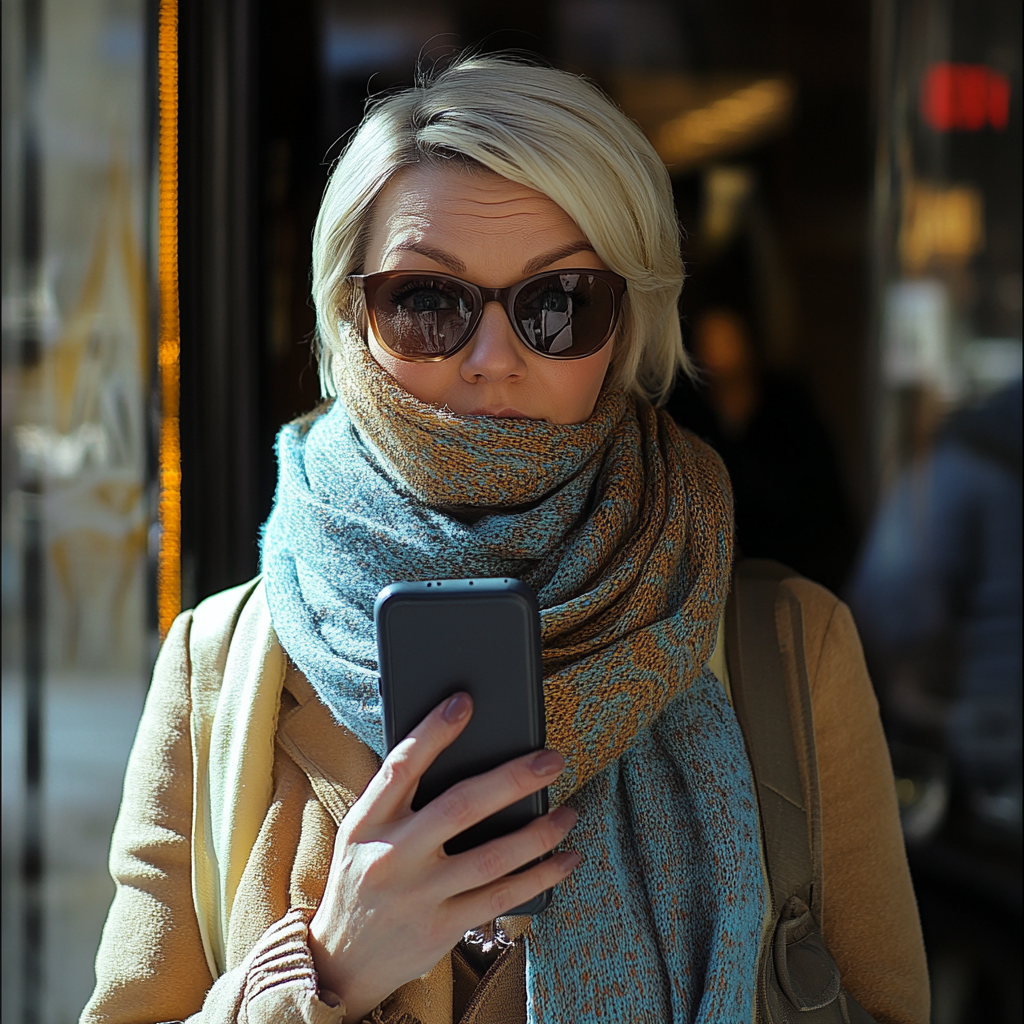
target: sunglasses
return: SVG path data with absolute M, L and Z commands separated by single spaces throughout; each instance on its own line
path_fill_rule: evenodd
M 486 302 L 501 302 L 518 337 L 535 353 L 550 359 L 577 359 L 591 355 L 603 347 L 611 337 L 617 324 L 626 281 L 614 272 L 583 269 L 571 269 L 539 273 L 504 289 L 485 289 L 450 275 L 418 271 L 392 271 L 348 277 L 363 293 L 368 318 L 376 339 L 390 354 L 402 360 L 418 362 L 441 361 L 455 354 L 467 344 L 479 325 Z

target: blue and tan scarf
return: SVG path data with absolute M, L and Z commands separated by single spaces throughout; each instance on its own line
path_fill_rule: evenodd
M 357 343 L 349 346 L 338 399 L 319 419 L 284 427 L 278 441 L 280 473 L 276 503 L 263 535 L 264 576 L 272 620 L 282 645 L 341 723 L 384 755 L 372 607 L 379 590 L 393 581 L 513 575 L 535 588 L 541 608 L 548 743 L 566 756 L 567 768 L 551 790 L 552 802 L 572 804 L 581 816 L 566 845 L 582 853 L 582 862 L 531 926 L 526 944 L 529 1021 L 688 1022 L 750 1021 L 764 900 L 756 807 L 741 733 L 721 686 L 707 667 L 727 589 L 731 555 L 731 503 L 729 485 L 716 455 L 644 401 L 606 387 L 589 421 L 576 425 L 452 415 L 410 397 Z

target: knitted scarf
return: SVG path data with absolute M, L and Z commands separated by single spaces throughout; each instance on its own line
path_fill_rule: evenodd
M 339 380 L 339 399 L 315 421 L 285 426 L 277 440 L 280 469 L 276 503 L 263 535 L 263 571 L 272 620 L 283 646 L 339 721 L 380 754 L 384 754 L 373 617 L 375 595 L 392 581 L 512 575 L 532 585 L 540 600 L 548 744 L 564 754 L 567 768 L 551 789 L 552 804 L 572 804 L 580 820 L 566 842 L 584 858 L 545 912 L 533 919 L 526 944 L 529 1021 L 701 1022 L 750 1020 L 764 901 L 756 807 L 742 736 L 721 686 L 707 667 L 727 589 L 731 555 L 731 496 L 718 457 L 647 403 L 612 388 L 603 389 L 591 418 L 579 425 L 456 415 L 416 401 L 374 362 L 362 345 L 351 342 Z

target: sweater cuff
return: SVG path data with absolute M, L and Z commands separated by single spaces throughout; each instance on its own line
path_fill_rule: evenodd
M 312 911 L 294 908 L 268 929 L 247 957 L 248 967 L 245 986 L 238 1018 L 239 1024 L 341 1024 L 347 1010 L 343 1000 L 333 992 L 319 989 L 316 971 L 308 943 L 308 921 Z

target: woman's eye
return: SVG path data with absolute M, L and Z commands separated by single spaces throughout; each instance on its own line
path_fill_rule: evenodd
M 396 305 L 413 312 L 422 313 L 454 308 L 458 305 L 456 298 L 439 289 L 432 287 L 417 287 L 396 295 L 394 300 Z
M 530 300 L 529 305 L 538 311 L 568 313 L 570 308 L 569 303 L 569 296 L 563 291 L 550 290 L 537 295 Z

